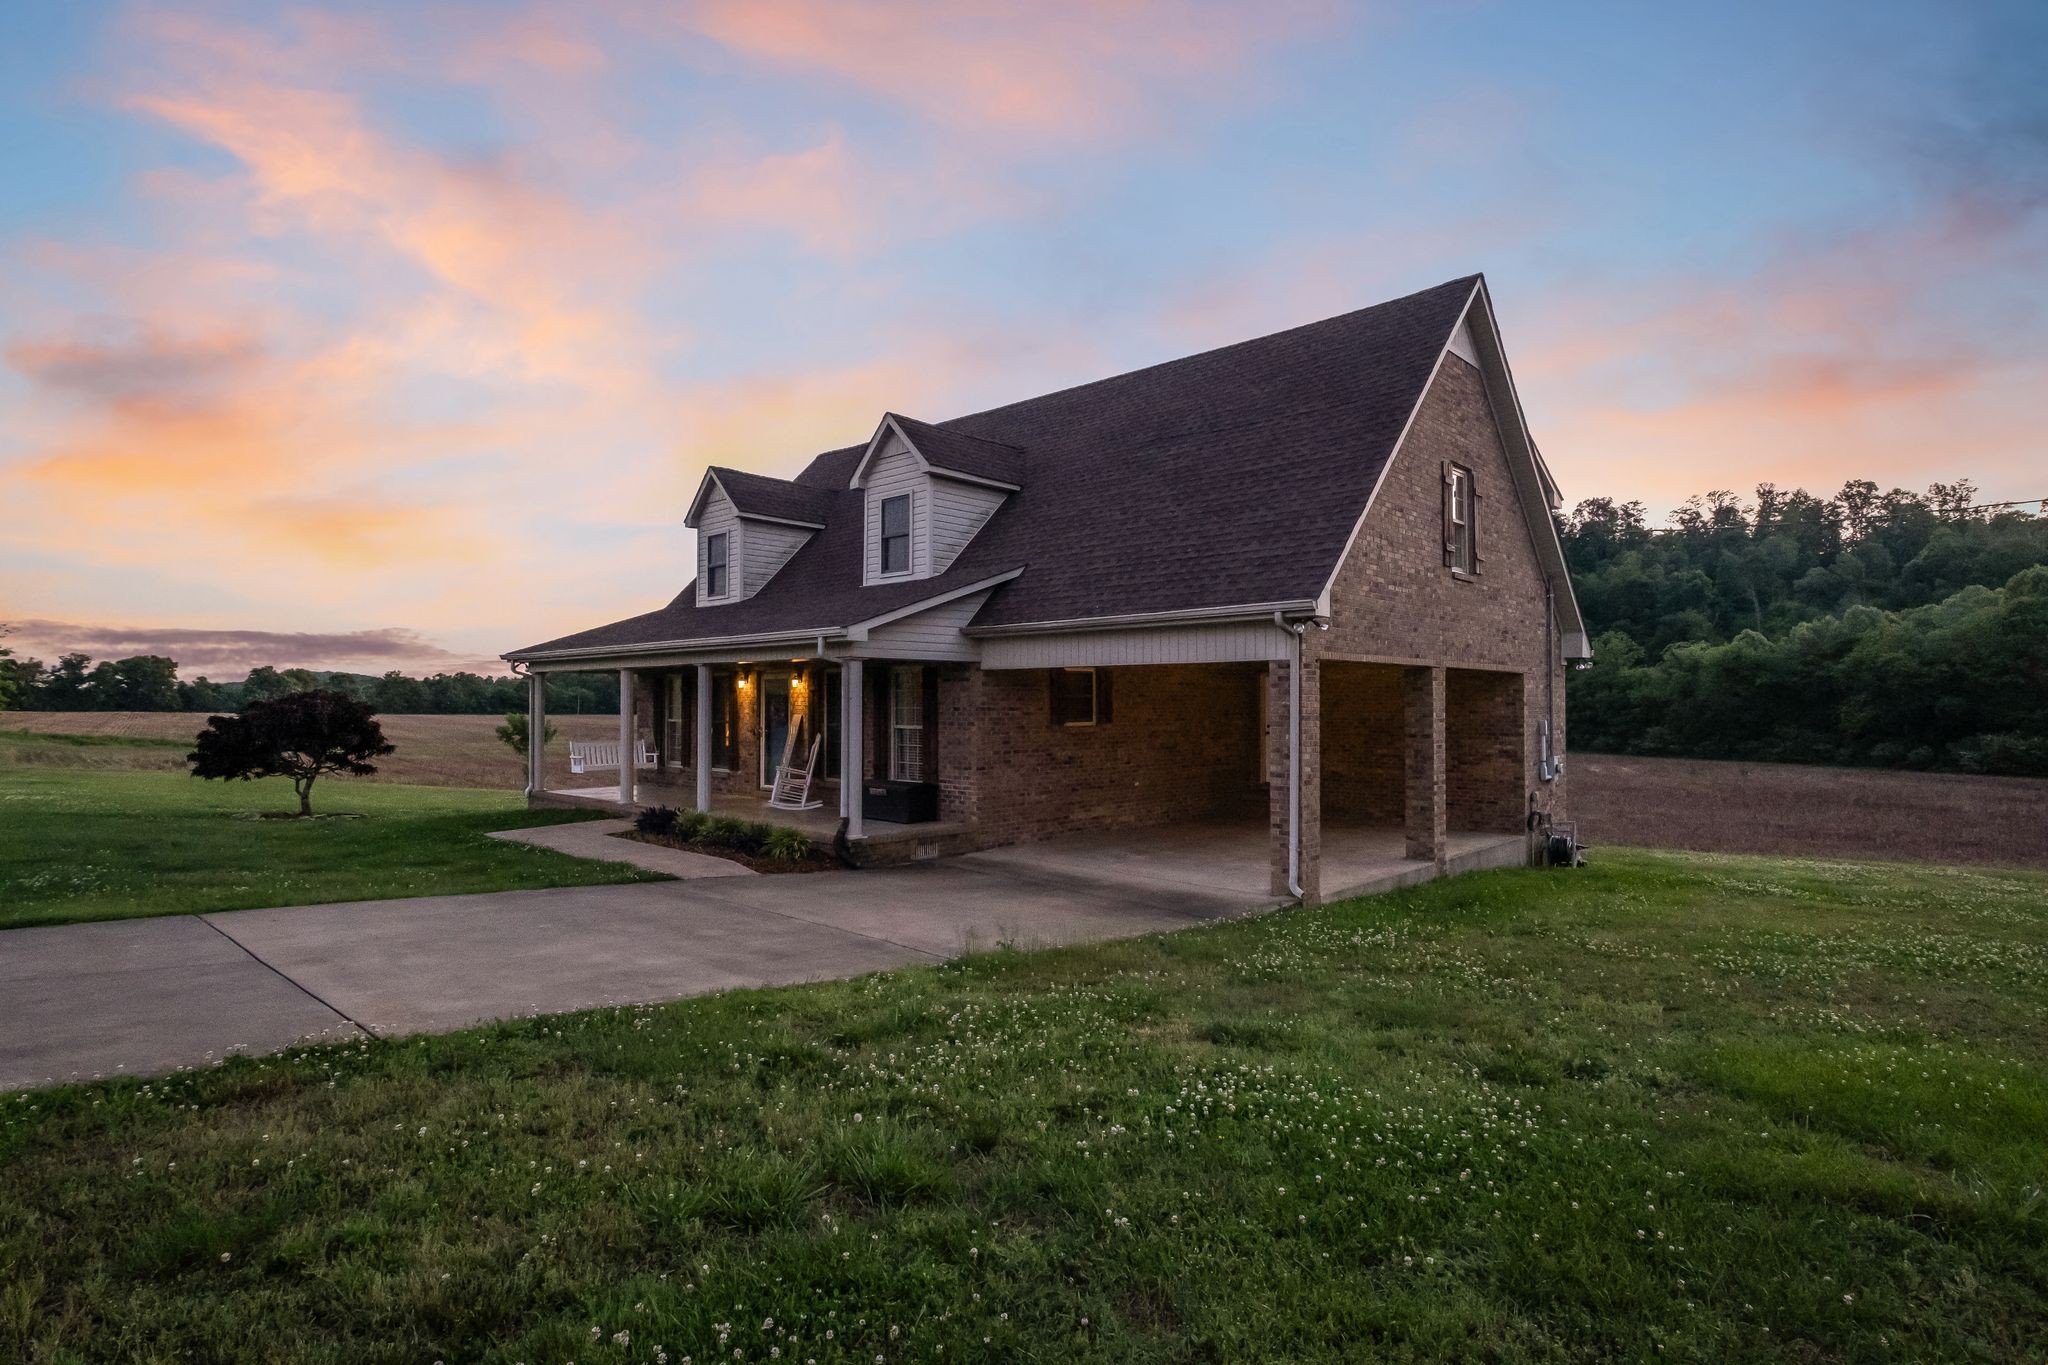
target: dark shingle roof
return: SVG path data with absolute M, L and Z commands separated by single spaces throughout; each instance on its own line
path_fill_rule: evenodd
M 1025 466 L 1025 452 L 1015 446 L 970 435 L 963 432 L 918 421 L 892 412 L 888 416 L 898 425 L 928 463 L 936 469 L 1012 485 L 1021 485 Z
M 832 501 L 830 490 L 726 467 L 712 467 L 707 471 L 716 477 L 740 514 L 822 526 Z
M 839 628 L 1014 570 L 1023 572 L 996 590 L 974 624 L 992 626 L 1311 600 L 1326 584 L 1479 276 L 1469 276 L 1356 312 L 935 425 L 917 422 L 913 442 L 936 432 L 948 451 L 1006 449 L 1017 462 L 1019 486 L 943 575 L 913 582 L 862 587 L 861 494 L 846 487 L 865 445 L 820 454 L 789 486 L 813 490 L 825 523 L 760 592 L 742 602 L 696 609 L 693 584 L 660 610 L 519 651 L 591 648 Z

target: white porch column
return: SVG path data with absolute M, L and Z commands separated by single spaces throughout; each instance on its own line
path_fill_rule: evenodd
M 531 672 L 528 677 L 528 737 L 526 794 L 530 797 L 544 791 L 546 715 L 544 692 L 544 675 Z
M 695 784 L 695 807 L 708 814 L 711 809 L 712 721 L 712 669 L 710 664 L 698 664 L 696 671 L 696 712 L 694 762 Z
M 619 676 L 619 801 L 630 806 L 635 800 L 637 771 L 635 761 L 636 753 L 634 675 L 630 669 L 621 669 Z
M 841 762 L 841 783 L 848 840 L 864 838 L 862 741 L 864 737 L 863 662 L 858 658 L 846 660 L 843 665 L 842 690 L 843 714 L 841 728 L 842 747 Z

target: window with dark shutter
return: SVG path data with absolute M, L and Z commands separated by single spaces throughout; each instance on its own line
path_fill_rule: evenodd
M 1063 668 L 1050 671 L 1051 718 L 1055 725 L 1070 727 L 1094 726 L 1105 719 L 1100 704 L 1104 696 L 1101 684 L 1105 677 L 1096 668 Z

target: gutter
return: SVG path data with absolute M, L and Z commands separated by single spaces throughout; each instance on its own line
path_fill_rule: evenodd
M 510 653 L 499 656 L 510 663 L 528 663 L 539 661 L 598 659 L 651 652 L 676 651 L 697 652 L 728 647 L 749 647 L 804 643 L 808 641 L 845 638 L 845 628 L 832 627 L 822 631 L 812 628 L 763 634 L 648 642 L 558 651 L 526 651 Z
M 964 633 L 977 637 L 993 637 L 1049 633 L 1073 633 L 1141 626 L 1195 623 L 1244 622 L 1276 619 L 1283 613 L 1314 614 L 1317 604 L 1313 599 L 1297 599 L 1279 602 L 1056 620 L 972 627 Z
M 1540 724 L 1542 743 L 1539 765 L 1539 776 L 1544 783 L 1554 782 L 1563 772 L 1563 761 L 1556 751 L 1554 723 L 1556 711 L 1556 675 L 1562 664 L 1562 651 L 1556 629 L 1555 595 L 1555 576 L 1545 574 L 1545 644 L 1546 648 L 1545 693 L 1546 710 Z

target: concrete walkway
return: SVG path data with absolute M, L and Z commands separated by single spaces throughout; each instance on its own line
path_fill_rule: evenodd
M 213 1063 L 231 1052 L 262 1053 L 310 1040 L 453 1030 L 493 1019 L 859 975 L 1005 944 L 1034 947 L 1127 937 L 1233 917 L 1255 908 L 1250 897 L 1225 889 L 1131 879 L 1119 883 L 975 855 L 939 863 L 854 873 L 698 876 L 669 882 L 332 904 L 0 931 L 0 1089 L 119 1074 L 150 1074 Z M 647 848 L 601 835 L 609 846 Z

